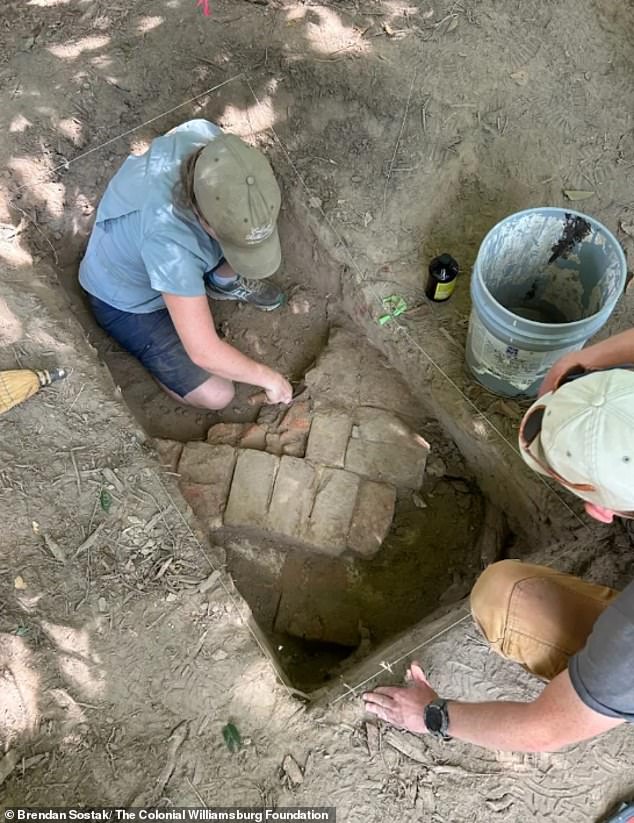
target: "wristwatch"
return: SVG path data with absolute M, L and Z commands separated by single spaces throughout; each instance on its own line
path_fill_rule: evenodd
M 449 727 L 449 719 L 447 701 L 443 699 L 437 698 L 426 706 L 424 710 L 423 715 L 425 726 L 429 733 L 435 738 L 447 741 L 451 739 L 448 733 Z

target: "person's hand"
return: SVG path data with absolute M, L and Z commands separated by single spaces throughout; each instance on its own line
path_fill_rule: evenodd
M 425 733 L 427 730 L 424 723 L 423 714 L 425 707 L 439 696 L 431 687 L 419 663 L 413 661 L 407 673 L 408 687 L 378 687 L 373 691 L 362 695 L 366 710 L 383 720 L 414 733 Z
M 576 368 L 582 369 L 582 352 L 573 352 L 560 358 L 554 364 L 547 373 L 538 391 L 538 397 L 556 389 L 562 379 L 567 373 Z
M 263 387 L 266 394 L 267 402 L 272 405 L 279 404 L 288 404 L 292 401 L 293 389 L 289 381 L 280 374 L 276 372 L 272 372 L 271 380 Z

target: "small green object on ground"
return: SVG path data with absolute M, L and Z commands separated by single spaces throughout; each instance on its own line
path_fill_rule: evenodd
M 395 318 L 404 313 L 407 309 L 407 304 L 404 298 L 398 295 L 391 295 L 382 299 L 382 303 L 387 313 L 378 318 L 378 323 L 383 326 L 391 319 Z
M 239 732 L 236 726 L 230 722 L 223 727 L 222 732 L 223 738 L 226 745 L 230 752 L 235 753 L 239 751 L 242 745 L 242 740 Z
M 100 503 L 101 507 L 104 512 L 108 513 L 111 507 L 113 501 L 111 496 L 106 489 L 102 489 L 100 493 Z

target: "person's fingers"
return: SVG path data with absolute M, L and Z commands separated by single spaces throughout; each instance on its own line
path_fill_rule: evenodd
M 552 370 L 548 372 L 538 389 L 538 397 L 541 397 L 545 394 L 551 391 L 555 386 L 559 376 L 557 372 Z
M 541 397 L 549 392 L 556 390 L 571 373 L 583 372 L 584 368 L 576 359 L 571 362 L 571 358 L 565 356 L 559 361 L 555 363 L 547 373 L 538 390 L 538 397 Z
M 268 397 L 266 391 L 260 391 L 255 394 L 250 396 L 247 401 L 250 406 L 263 405 L 267 401 Z
M 375 705 L 380 706 L 386 708 L 390 707 L 393 703 L 392 698 L 386 695 L 375 692 L 363 694 L 363 699 L 367 705 Z
M 384 708 L 376 704 L 366 703 L 365 709 L 368 713 L 372 714 L 385 721 L 391 722 L 390 713 Z
M 428 680 L 420 664 L 416 661 L 413 661 L 410 667 L 410 673 L 412 681 L 422 683 L 426 685 L 430 685 Z
M 402 687 L 388 686 L 384 686 L 380 687 L 376 687 L 372 692 L 382 694 L 392 697 L 396 696 L 401 690 L 402 692 Z

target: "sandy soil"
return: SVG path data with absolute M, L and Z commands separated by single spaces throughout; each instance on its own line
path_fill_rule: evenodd
M 80 311 L 72 281 L 98 197 L 114 169 L 130 150 L 141 151 L 152 136 L 191 116 L 206 116 L 268 148 L 285 190 L 283 280 L 308 312 L 288 310 L 273 335 L 268 320 L 226 309 L 230 338 L 290 370 L 306 368 L 346 304 L 360 327 L 380 345 L 458 440 L 460 412 L 429 375 L 414 339 L 460 384 L 468 302 L 467 276 L 450 305 L 438 311 L 423 305 L 407 324 L 411 336 L 375 324 L 376 296 L 397 291 L 418 305 L 422 270 L 432 252 L 451 250 L 467 273 L 482 235 L 499 217 L 543 202 L 565 205 L 564 188 L 592 192 L 582 206 L 608 225 L 631 253 L 634 206 L 628 181 L 634 157 L 631 41 L 634 23 L 618 0 L 544 2 L 329 2 L 217 0 L 208 19 L 192 1 L 4 0 L 0 36 L 3 140 L 0 179 L 0 365 L 65 363 L 76 369 L 67 383 L 0 419 L 0 514 L 7 525 L 0 557 L 2 746 L 0 797 L 2 804 L 97 803 L 335 803 L 341 820 L 595 820 L 634 789 L 629 729 L 558 755 L 502 757 L 460 744 L 448 748 L 365 725 L 354 696 L 307 712 L 279 683 L 245 623 L 249 610 L 227 577 L 203 593 L 199 583 L 224 562 L 222 547 L 209 547 L 142 441 L 144 437 L 72 316 Z M 466 456 L 472 464 L 482 455 L 483 473 L 538 544 L 549 530 L 568 532 L 568 554 L 553 549 L 548 561 L 621 586 L 633 574 L 630 535 L 618 528 L 588 532 L 549 492 L 523 485 L 505 447 L 485 442 Z M 442 692 L 478 699 L 531 696 L 539 685 L 487 653 L 467 620 L 424 650 L 424 662 Z M 92 328 L 89 335 L 148 432 L 199 438 L 211 421 L 174 407 Z M 468 388 L 464 391 L 510 437 L 521 410 Z M 232 756 L 222 742 L 221 727 L 231 718 L 244 736 L 243 752 Z M 632 322 L 629 298 L 617 310 L 612 328 Z M 290 753 L 301 767 L 298 773 L 281 765 Z M 98 528 L 96 542 L 74 554 Z M 104 488 L 113 500 L 103 509 Z

